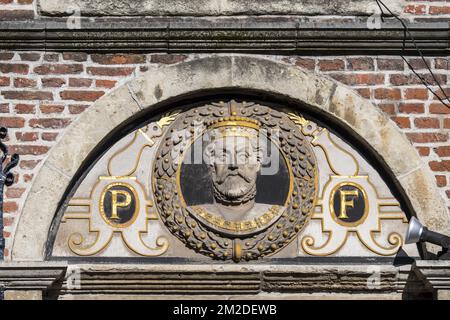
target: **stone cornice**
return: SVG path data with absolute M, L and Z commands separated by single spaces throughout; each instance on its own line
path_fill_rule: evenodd
M 281 264 L 279 265 L 253 264 L 238 265 L 234 264 L 218 264 L 214 265 L 196 264 L 179 265 L 157 264 L 79 264 L 69 265 L 65 262 L 4 262 L 0 264 L 0 285 L 4 290 L 13 292 L 40 291 L 62 299 L 70 298 L 103 297 L 149 296 L 169 297 L 202 295 L 211 296 L 215 295 L 264 296 L 275 298 L 282 298 L 286 296 L 325 297 L 329 295 L 370 297 L 394 299 L 425 297 L 420 295 L 435 290 L 450 290 L 450 265 L 448 261 L 417 260 L 414 264 L 397 267 L 390 264 L 332 264 L 302 265 Z M 73 280 L 74 273 L 78 278 Z
M 413 268 L 419 279 L 422 279 L 426 286 L 431 289 L 438 290 L 450 290 L 450 261 L 446 260 L 419 260 L 414 263 Z
M 386 19 L 381 29 L 368 29 L 365 20 L 360 18 L 342 19 L 338 21 L 316 20 L 305 17 L 287 16 L 271 17 L 163 17 L 141 18 L 81 18 L 80 23 L 81 29 L 69 29 L 66 18 L 44 18 L 27 21 L 0 21 L 0 50 L 75 51 L 100 52 L 154 52 L 185 53 L 196 52 L 203 53 L 224 52 L 299 55 L 329 55 L 346 54 L 382 55 L 393 54 L 417 55 L 412 41 L 406 38 L 406 51 L 402 51 L 404 31 L 399 23 L 391 19 Z M 410 29 L 420 49 L 427 55 L 449 55 L 450 30 L 448 22 L 424 22 L 410 25 Z
M 242 265 L 225 264 L 221 265 L 101 265 L 90 264 L 77 266 L 80 276 L 80 288 L 69 288 L 65 280 L 62 284 L 60 295 L 82 296 L 86 294 L 111 294 L 122 295 L 126 294 L 167 295 L 199 295 L 233 295 L 271 293 L 318 293 L 372 294 L 401 295 L 398 285 L 399 275 L 398 269 L 391 265 L 266 265 L 262 264 Z M 375 280 L 380 282 L 372 282 L 370 277 L 374 277 L 374 272 L 379 272 Z
M 54 263 L 56 262 L 49 263 L 43 262 L 2 262 L 0 265 L 0 284 L 3 289 L 8 290 L 46 290 L 52 287 L 57 280 L 62 280 L 66 272 L 67 264 L 63 262 Z

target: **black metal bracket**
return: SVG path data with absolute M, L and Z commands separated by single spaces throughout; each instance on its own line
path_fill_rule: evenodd
M 14 182 L 14 175 L 10 171 L 18 164 L 19 158 L 19 154 L 14 154 L 10 156 L 8 150 L 7 146 L 1 141 L 7 137 L 7 129 L 4 127 L 0 127 L 0 150 L 3 154 L 1 155 L 0 164 L 0 260 L 4 259 L 5 240 L 4 235 L 3 210 L 4 190 L 4 186 L 11 186 Z M 2 285 L 0 288 L 0 300 L 4 300 L 4 289 Z
M 18 164 L 19 158 L 18 154 L 9 155 L 7 146 L 1 141 L 7 137 L 7 129 L 4 127 L 0 127 L 0 150 L 3 154 L 1 155 L 0 164 L 0 260 L 4 260 L 4 255 L 5 241 L 3 233 L 4 226 L 3 219 L 3 210 L 4 190 L 4 186 L 11 186 L 14 182 L 14 175 L 10 171 Z

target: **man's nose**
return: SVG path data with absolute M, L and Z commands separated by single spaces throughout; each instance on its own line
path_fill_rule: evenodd
M 237 161 L 234 160 L 236 159 L 231 159 L 229 163 L 228 164 L 228 169 L 237 169 L 238 167 Z

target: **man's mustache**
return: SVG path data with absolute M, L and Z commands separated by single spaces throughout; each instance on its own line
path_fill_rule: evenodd
M 221 179 L 218 179 L 218 183 L 221 184 L 230 176 L 239 176 L 245 180 L 248 183 L 252 181 L 251 177 L 248 177 L 247 175 L 240 171 L 236 171 L 234 172 L 229 172 L 225 175 L 222 176 Z

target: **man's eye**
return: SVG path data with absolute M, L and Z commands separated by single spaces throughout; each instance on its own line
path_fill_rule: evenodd
M 248 158 L 248 154 L 244 153 L 240 153 L 241 154 L 238 154 L 237 158 L 239 162 L 240 160 L 241 164 L 242 162 L 246 162 Z

